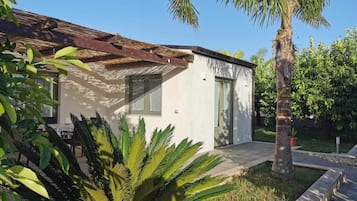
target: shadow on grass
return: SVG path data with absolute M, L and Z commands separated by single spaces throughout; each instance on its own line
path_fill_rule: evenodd
M 295 167 L 295 172 L 294 179 L 289 181 L 285 181 L 281 179 L 273 177 L 271 173 L 271 163 L 267 162 L 259 165 L 249 170 L 247 174 L 243 176 L 234 178 L 234 181 L 237 185 L 237 189 L 231 193 L 227 194 L 223 197 L 215 199 L 214 201 L 229 201 L 242 200 L 249 201 L 262 200 L 266 201 L 287 200 L 295 200 L 313 184 L 324 172 L 323 170 L 311 169 L 309 168 Z

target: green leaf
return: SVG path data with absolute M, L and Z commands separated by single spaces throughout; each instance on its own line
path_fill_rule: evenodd
M 35 66 L 28 64 L 26 66 L 26 70 L 27 70 L 35 74 L 37 74 L 37 68 Z
M 17 119 L 17 116 L 16 111 L 14 107 L 8 98 L 4 96 L 1 93 L 0 96 L 0 101 L 6 112 L 10 119 L 12 123 L 16 123 Z
M 51 149 L 48 147 L 42 144 L 39 146 L 40 154 L 40 162 L 39 167 L 41 170 L 47 167 L 50 161 L 51 157 Z
M 55 59 L 57 59 L 63 57 L 72 57 L 76 56 L 76 54 L 78 50 L 77 48 L 70 46 L 63 48 L 55 53 L 54 58 Z
M 59 163 L 61 167 L 64 172 L 68 173 L 70 166 L 69 167 L 69 162 L 65 155 L 61 152 L 56 149 L 52 149 L 52 153 L 55 157 Z
M 31 48 L 27 48 L 27 52 L 28 62 L 31 63 L 32 63 L 34 54 L 33 55 L 33 50 Z
M 44 186 L 39 180 L 35 173 L 30 169 L 19 165 L 17 165 L 7 169 L 7 171 L 6 172 L 15 180 L 21 183 L 33 191 L 42 196 L 46 198 L 50 198 L 49 197 L 48 193 Z
M 0 103 L 0 116 L 5 113 L 5 110 L 1 102 Z
M 9 176 L 4 168 L 0 167 L 0 180 L 3 182 L 0 182 L 0 183 L 4 183 L 9 186 L 13 188 L 17 187 L 16 186 L 11 180 L 9 177 Z
M 4 156 L 5 154 L 5 152 L 3 148 L 0 148 L 0 158 Z
M 68 59 L 67 61 L 71 63 L 76 66 L 88 71 L 91 71 L 91 68 L 89 67 L 90 66 L 77 59 Z
M 63 68 L 67 66 L 68 65 L 65 61 L 54 59 L 48 59 L 43 61 L 42 60 L 41 64 L 48 64 L 53 65 L 57 68 Z
M 9 196 L 7 192 L 2 192 L 1 199 L 1 201 L 10 201 L 10 200 Z

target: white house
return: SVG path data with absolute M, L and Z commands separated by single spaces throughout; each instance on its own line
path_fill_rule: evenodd
M 59 104 L 58 108 L 47 107 L 45 112 L 48 120 L 56 127 L 60 127 L 70 122 L 70 113 L 77 115 L 82 114 L 88 117 L 94 116 L 96 112 L 100 113 L 112 126 L 116 131 L 119 115 L 125 114 L 131 125 L 135 126 L 139 117 L 144 117 L 147 133 L 151 133 L 156 128 L 164 128 L 170 124 L 175 126 L 173 142 L 177 143 L 185 138 L 203 142 L 203 151 L 212 150 L 216 146 L 244 143 L 252 140 L 252 121 L 254 97 L 254 64 L 227 56 L 207 49 L 195 46 L 161 46 L 128 39 L 119 35 L 114 35 L 84 27 L 48 17 L 17 10 L 14 13 L 19 16 L 19 27 L 11 27 L 0 20 L 0 31 L 18 36 L 17 40 L 33 43 L 44 54 L 66 45 L 71 45 L 80 47 L 79 58 L 91 65 L 92 71 L 87 71 L 74 67 L 68 67 L 68 76 L 62 77 L 55 73 L 49 74 L 57 80 L 58 85 L 48 83 L 47 87 L 52 91 L 54 98 L 58 98 Z M 50 30 L 38 30 L 38 24 L 50 21 L 56 23 L 56 27 Z M 20 31 L 26 29 L 26 34 Z

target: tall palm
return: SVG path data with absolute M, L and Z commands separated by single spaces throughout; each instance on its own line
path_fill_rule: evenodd
M 276 138 L 275 155 L 272 170 L 275 175 L 287 179 L 292 178 L 293 172 L 292 159 L 288 136 L 291 129 L 290 92 L 291 74 L 293 69 L 295 57 L 294 56 L 294 46 L 292 42 L 292 36 L 293 32 L 292 25 L 292 19 L 295 17 L 305 23 L 316 27 L 329 25 L 327 21 L 322 15 L 323 8 L 328 4 L 329 0 L 316 0 L 312 1 L 308 0 L 221 0 L 227 4 L 231 4 L 238 9 L 245 11 L 250 18 L 261 26 L 274 22 L 280 21 L 280 28 L 278 29 L 276 37 L 273 43 L 275 62 L 277 86 L 276 127 Z M 180 20 L 197 26 L 197 12 L 193 12 L 194 16 L 188 20 L 192 13 L 187 11 L 187 7 L 191 4 L 189 0 L 170 0 L 170 10 L 175 15 L 179 13 L 178 18 Z M 189 15 L 185 17 L 181 17 L 185 10 Z M 178 9 L 180 1 L 182 8 Z M 172 3 L 175 3 L 174 9 L 172 9 Z M 176 10 L 179 10 L 183 12 L 174 12 Z M 190 10 L 196 11 L 194 8 Z

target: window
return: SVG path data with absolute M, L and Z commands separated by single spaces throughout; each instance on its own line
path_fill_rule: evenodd
M 56 73 L 41 73 L 47 80 L 36 80 L 36 82 L 48 90 L 52 98 L 53 99 L 57 101 L 58 101 L 58 74 Z M 42 116 L 46 122 L 47 123 L 57 123 L 57 115 L 58 105 L 51 106 L 49 105 L 42 105 Z
M 128 79 L 129 88 L 128 92 L 129 100 L 129 109 L 130 113 L 156 114 L 161 114 L 161 98 L 162 94 L 161 89 L 162 77 L 158 73 L 154 75 L 141 75 L 129 76 Z

